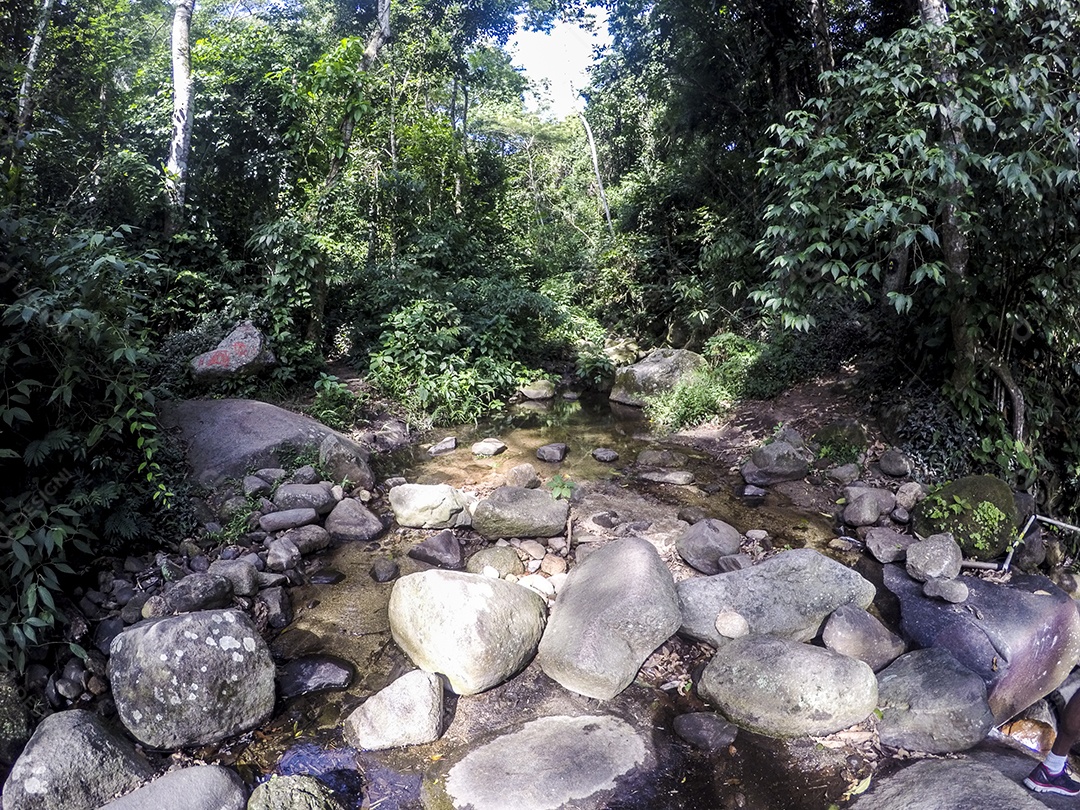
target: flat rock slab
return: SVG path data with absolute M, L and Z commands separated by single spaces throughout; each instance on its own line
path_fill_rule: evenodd
M 187 446 L 187 458 L 199 483 L 210 487 L 226 478 L 242 478 L 250 469 L 279 466 L 281 449 L 291 446 L 295 449 L 310 448 L 317 451 L 326 436 L 333 435 L 365 459 L 368 451 L 313 418 L 260 401 L 240 399 L 216 400 L 188 400 L 173 404 L 162 404 L 161 421 L 166 427 L 179 429 L 181 437 Z
M 450 769 L 445 782 L 445 790 L 452 808 L 479 810 L 558 810 L 565 807 L 604 808 L 619 779 L 644 763 L 647 757 L 646 740 L 622 719 L 606 715 L 587 715 L 578 717 L 556 716 L 534 720 L 473 750 Z
M 1008 808 L 1012 810 L 1043 810 L 1047 805 L 1034 797 L 1032 793 L 993 767 L 964 758 L 923 760 L 897 773 L 882 779 L 871 787 L 870 792 L 858 798 L 851 806 L 853 810 L 980 810 L 984 808 Z
M 188 810 L 243 810 L 247 807 L 246 789 L 240 777 L 234 772 L 217 765 L 199 765 L 169 772 L 135 791 L 104 805 L 100 810 Z

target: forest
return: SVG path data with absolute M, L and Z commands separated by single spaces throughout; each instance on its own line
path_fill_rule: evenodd
M 313 393 L 317 416 L 346 419 L 374 405 L 397 408 L 417 425 L 466 423 L 496 409 L 525 381 L 562 377 L 602 390 L 615 370 L 613 345 L 690 347 L 710 359 L 709 368 L 649 408 L 656 425 L 670 431 L 713 418 L 735 399 L 772 397 L 802 377 L 856 362 L 868 366 L 866 397 L 895 415 L 896 434 L 933 480 L 978 470 L 999 475 L 1061 516 L 1074 515 L 1080 483 L 1080 234 L 1080 3 L 1070 0 L 455 0 L 7 0 L 0 9 L 0 369 L 0 512 L 0 664 L 22 664 L 25 650 L 53 633 L 62 581 L 84 561 L 119 547 L 151 546 L 183 531 L 182 466 L 160 439 L 159 403 L 188 396 L 243 395 L 275 400 Z M 597 60 L 582 115 L 559 120 L 525 108 L 527 81 L 504 47 L 519 26 L 543 30 L 559 19 L 589 22 L 602 7 L 612 42 Z M 245 320 L 266 333 L 279 362 L 269 377 L 207 389 L 190 380 L 185 364 Z M 341 362 L 362 372 L 368 393 L 358 398 L 327 372 Z

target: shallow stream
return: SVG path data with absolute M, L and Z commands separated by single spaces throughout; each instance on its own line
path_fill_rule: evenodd
M 313 773 L 335 788 L 350 810 L 420 810 L 424 776 L 438 773 L 439 763 L 486 734 L 537 716 L 536 700 L 551 701 L 552 683 L 533 665 L 506 684 L 469 699 L 448 696 L 445 734 L 433 744 L 386 752 L 357 752 L 343 745 L 340 722 L 362 701 L 413 667 L 391 639 L 386 609 L 393 583 L 377 584 L 369 574 L 375 559 L 389 557 L 400 565 L 402 575 L 428 567 L 409 558 L 405 552 L 429 533 L 392 526 L 377 542 L 343 545 L 316 559 L 310 573 L 336 571 L 345 576 L 337 584 L 306 584 L 291 590 L 295 619 L 271 645 L 279 662 L 309 655 L 331 655 L 352 663 L 357 671 L 349 689 L 308 694 L 279 705 L 270 723 L 227 749 L 207 753 L 236 766 L 252 785 L 274 774 Z M 520 406 L 489 422 L 439 432 L 432 440 L 456 435 L 458 450 L 432 459 L 423 443 L 378 461 L 378 480 L 397 475 L 418 483 L 442 483 L 473 490 L 489 490 L 508 469 L 530 461 L 543 481 L 557 474 L 577 485 L 572 513 L 577 519 L 613 503 L 639 511 L 641 520 L 678 526 L 675 515 L 686 506 L 726 521 L 742 531 L 765 529 L 775 547 L 812 546 L 826 551 L 835 534 L 832 518 L 794 508 L 775 494 L 749 499 L 739 495 L 741 480 L 707 454 L 685 444 L 655 439 L 637 410 L 609 408 L 607 402 L 557 400 L 550 406 Z M 838 751 L 828 777 L 801 775 L 799 747 L 741 734 L 729 749 L 708 756 L 673 735 L 673 716 L 706 708 L 684 687 L 638 681 L 617 698 L 603 703 L 567 693 L 559 698 L 572 710 L 602 711 L 633 717 L 639 727 L 651 728 L 658 761 L 648 778 L 632 785 L 609 810 L 720 810 L 724 808 L 825 810 L 865 771 L 864 764 Z M 654 483 L 638 479 L 634 461 L 644 449 L 670 449 L 686 455 L 697 483 L 687 486 Z M 677 639 L 661 650 L 690 667 L 703 665 L 706 651 Z M 509 449 L 492 458 L 473 457 L 471 443 L 487 436 L 498 437 Z M 540 445 L 564 441 L 570 449 L 562 464 L 546 464 L 535 457 Z M 590 452 L 599 446 L 615 450 L 620 458 L 610 465 L 594 461 Z M 675 559 L 675 576 L 689 576 L 691 571 Z M 467 553 L 483 543 L 471 540 Z

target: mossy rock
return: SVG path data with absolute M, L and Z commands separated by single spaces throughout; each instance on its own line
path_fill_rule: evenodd
M 985 561 L 993 560 L 1003 554 L 1014 537 L 1017 524 L 1017 513 L 1012 491 L 1004 482 L 991 476 L 970 476 L 949 482 L 917 505 L 913 513 L 913 526 L 916 533 L 924 537 L 945 532 L 951 533 L 966 556 Z
M 864 426 L 853 420 L 842 420 L 830 424 L 815 432 L 811 438 L 811 443 L 820 457 L 838 464 L 855 462 L 868 446 L 868 436 Z

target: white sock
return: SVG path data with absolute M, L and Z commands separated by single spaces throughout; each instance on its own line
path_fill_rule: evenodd
M 1054 775 L 1061 773 L 1064 769 L 1067 763 L 1067 756 L 1062 756 L 1049 752 L 1044 760 L 1044 764 L 1048 772 Z

